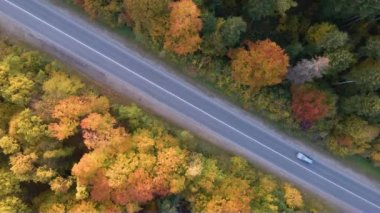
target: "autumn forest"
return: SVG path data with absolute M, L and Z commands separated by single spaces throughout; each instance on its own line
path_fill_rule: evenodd
M 205 212 L 292 211 L 299 210 L 306 211 L 323 209 L 321 203 L 304 198 L 300 191 L 290 184 L 281 181 L 251 166 L 242 158 L 224 155 L 214 152 L 200 151 L 196 144 L 204 147 L 203 143 L 186 131 L 171 126 L 160 119 L 148 114 L 132 103 L 126 105 L 115 103 L 92 87 L 87 85 L 68 68 L 45 55 L 2 37 L 0 44 L 0 151 L 0 212 L 95 212 L 99 211 L 112 212 L 137 212 L 141 211 L 182 212 Z
M 324 148 L 336 156 L 360 156 L 374 166 L 380 166 L 380 99 L 379 95 L 380 83 L 380 16 L 380 2 L 376 0 L 321 0 L 315 1 L 307 0 L 180 0 L 68 0 L 83 8 L 90 17 L 114 28 L 131 28 L 136 38 L 141 44 L 172 63 L 179 64 L 187 67 L 184 72 L 219 92 L 244 108 L 262 116 L 284 131 L 301 136 Z
M 0 212 L 236 212 L 325 212 L 329 207 L 314 197 L 306 195 L 301 189 L 250 164 L 243 158 L 226 153 L 189 133 L 170 124 L 132 103 L 125 103 L 117 100 L 75 74 L 75 69 L 64 65 L 56 59 L 2 35 L 0 41 Z M 245 109 L 288 133 L 300 136 L 335 156 L 343 157 L 356 156 L 374 167 L 380 166 L 380 22 L 378 0 L 204 0 L 60 0 L 88 15 L 91 19 L 116 30 L 124 29 L 132 33 L 134 41 L 169 63 L 183 67 L 182 73 L 191 77 Z

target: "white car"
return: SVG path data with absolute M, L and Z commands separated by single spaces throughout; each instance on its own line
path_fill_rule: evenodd
M 303 161 L 309 164 L 312 164 L 313 162 L 313 160 L 309 157 L 306 155 L 302 153 L 298 152 L 296 156 L 297 156 L 298 159 Z

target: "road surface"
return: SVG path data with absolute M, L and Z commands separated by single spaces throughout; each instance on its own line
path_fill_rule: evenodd
M 285 143 L 281 138 L 271 134 L 254 125 L 250 117 L 231 109 L 221 101 L 216 101 L 181 79 L 165 71 L 146 62 L 141 58 L 137 57 L 127 49 L 117 45 L 108 38 L 96 32 L 91 31 L 91 27 L 86 27 L 67 16 L 59 14 L 59 10 L 51 9 L 52 5 L 40 0 L 0 0 L 0 13 L 5 16 L 31 30 L 38 33 L 59 46 L 71 52 L 85 61 L 100 67 L 123 81 L 132 85 L 174 110 L 193 120 L 226 139 L 235 142 L 236 146 L 264 160 L 270 166 L 296 180 L 301 179 L 302 185 L 314 190 L 318 190 L 328 197 L 340 202 L 348 207 L 353 211 L 374 212 L 380 212 L 380 193 L 378 189 L 367 187 L 358 179 L 346 176 L 334 166 L 315 159 L 315 163 L 308 165 L 296 159 L 297 149 Z

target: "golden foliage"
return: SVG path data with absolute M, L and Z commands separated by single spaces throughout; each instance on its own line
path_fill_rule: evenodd
M 90 113 L 86 118 L 82 120 L 80 125 L 83 130 L 83 136 L 85 145 L 90 149 L 94 149 L 104 147 L 111 144 L 114 138 L 126 137 L 125 142 L 127 142 L 127 135 L 123 128 L 114 128 L 116 121 L 109 113 L 103 115 L 96 113 Z
M 252 190 L 250 186 L 249 181 L 238 178 L 232 177 L 228 177 L 223 180 L 221 185 L 213 192 L 213 195 L 206 205 L 203 211 L 206 212 L 221 212 L 219 213 L 226 212 L 251 212 L 250 203 L 254 196 Z
M 164 48 L 173 52 L 179 55 L 185 55 L 194 52 L 198 50 L 200 46 L 201 40 L 199 33 L 202 28 L 202 22 L 200 18 L 200 11 L 196 4 L 191 0 L 181 0 L 170 4 L 171 11 L 169 20 L 170 26 L 165 36 Z
M 36 169 L 34 164 L 38 158 L 38 157 L 35 152 L 26 155 L 19 153 L 10 157 L 10 163 L 11 167 L 10 170 L 21 180 L 28 180 L 32 174 L 35 170 Z
M 169 2 L 172 0 L 124 0 L 125 9 L 126 17 L 130 17 L 134 24 L 134 31 L 138 33 L 142 33 L 147 31 L 150 36 L 154 41 L 158 39 L 163 36 L 167 30 L 168 26 L 169 12 Z
M 109 102 L 107 98 L 102 96 L 98 97 L 94 95 L 87 96 L 71 96 L 59 101 L 57 105 L 53 108 L 52 117 L 58 120 L 58 123 L 51 123 L 49 126 L 49 130 L 54 137 L 60 140 L 63 140 L 75 134 L 77 126 L 79 125 L 79 119 L 84 116 L 88 114 L 93 112 L 102 113 L 108 112 L 109 108 Z
M 71 179 L 66 179 L 62 177 L 58 176 L 49 183 L 51 190 L 55 192 L 56 193 L 66 193 L 69 189 L 73 183 Z
M 234 80 L 241 84 L 250 86 L 254 90 L 260 89 L 261 87 L 273 85 L 281 83 L 286 76 L 289 63 L 289 59 L 284 50 L 275 43 L 267 39 L 268 40 L 258 41 L 254 43 L 250 41 L 246 42 L 246 48 L 238 48 L 230 51 L 228 55 L 232 60 L 231 62 L 232 76 Z
M 79 162 L 75 164 L 72 168 L 72 175 L 76 176 L 78 180 L 79 183 L 83 185 L 87 185 L 88 184 L 90 179 L 92 179 L 95 175 L 97 171 L 102 165 L 104 161 L 107 157 L 106 153 L 105 153 L 101 150 L 94 150 L 93 152 L 87 153 L 83 155 Z
M 303 207 L 303 199 L 301 194 L 300 191 L 295 188 L 289 184 L 285 184 L 284 187 L 284 191 L 285 193 L 284 198 L 285 196 L 285 201 L 288 206 L 289 207 L 293 209 L 298 209 L 302 207 Z
M 69 211 L 71 213 L 96 213 L 99 211 L 96 208 L 95 203 L 93 203 L 89 201 L 82 201 L 79 203 L 74 205 Z

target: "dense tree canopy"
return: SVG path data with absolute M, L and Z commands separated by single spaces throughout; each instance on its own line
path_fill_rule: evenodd
M 316 121 L 323 118 L 327 117 L 335 112 L 335 103 L 336 101 L 334 97 L 326 92 L 320 90 L 310 85 L 301 85 L 297 86 L 293 85 L 291 89 L 292 93 L 292 112 L 297 120 L 303 124 L 307 126 Z
M 265 40 L 252 43 L 254 42 L 247 42 L 246 48 L 238 48 L 230 51 L 229 55 L 232 60 L 231 62 L 232 76 L 238 83 L 250 86 L 253 90 L 260 89 L 261 87 L 278 84 L 285 78 L 289 61 L 288 57 L 280 47 L 276 43 L 269 40 Z
M 171 3 L 170 6 L 171 11 L 169 21 L 169 29 L 165 35 L 165 39 L 164 48 L 173 52 L 179 55 L 184 55 L 195 52 L 200 48 L 201 38 L 199 34 L 202 28 L 202 22 L 200 18 L 201 13 L 199 9 L 195 3 L 191 0 L 179 0 L 181 1 Z
M 103 113 L 109 110 L 109 104 L 108 100 L 104 97 L 97 97 L 93 95 L 78 97 L 80 96 L 71 96 L 65 99 L 60 100 L 53 110 L 52 115 L 53 118 L 58 120 L 58 123 L 51 123 L 49 126 L 49 130 L 53 136 L 60 140 L 66 139 L 66 138 L 75 134 L 79 123 L 79 119 L 88 114 L 92 112 L 96 112 Z
M 100 95 L 74 75 L 66 72 L 67 68 L 56 62 L 44 62 L 43 66 L 33 64 L 33 61 L 24 61 L 30 57 L 38 59 L 34 52 L 21 60 L 30 67 L 25 72 L 10 60 L 11 56 L 5 56 L 1 64 L 7 64 L 13 72 L 8 72 L 7 77 L 23 74 L 34 81 L 36 91 L 30 105 L 17 105 L 4 98 L 0 99 L 1 126 L 0 133 L 0 212 L 68 212 L 132 212 L 153 210 L 162 212 L 175 211 L 233 212 L 263 210 L 284 210 L 278 203 L 285 202 L 283 196 L 274 192 L 281 189 L 281 182 L 251 167 L 245 160 L 238 157 L 232 157 L 223 163 L 217 159 L 222 157 L 215 153 L 200 153 L 192 144 L 205 144 L 184 131 L 179 130 L 148 114 L 134 104 L 125 105 L 113 104 L 104 96 Z M 39 67 L 40 71 L 30 71 L 34 67 Z
M 244 6 L 246 13 L 248 17 L 254 20 L 259 20 L 269 16 L 282 15 L 283 17 L 286 13 L 286 11 L 293 7 L 297 6 L 297 5 L 296 1 L 290 0 L 270 0 L 266 1 L 254 0 L 247 0 L 245 5 Z
M 61 71 L 55 71 L 50 74 L 51 78 L 44 82 L 43 86 L 43 90 L 45 94 L 49 96 L 49 98 L 54 98 L 59 99 L 70 96 L 75 94 L 81 89 L 84 87 L 84 84 L 80 82 L 79 78 L 75 77 L 69 76 L 65 73 Z
M 347 33 L 339 31 L 339 30 L 336 26 L 329 23 L 325 23 L 316 24 L 310 27 L 308 30 L 306 35 L 307 41 L 323 49 L 332 50 L 340 47 L 344 45 L 345 45 L 348 40 L 348 36 Z
M 24 143 L 32 144 L 36 144 L 40 142 L 42 138 L 46 136 L 47 134 L 47 125 L 43 123 L 42 119 L 36 115 L 33 114 L 30 109 L 25 109 L 25 110 L 14 116 L 10 122 L 9 129 L 9 135 L 20 141 Z
M 348 98 L 342 99 L 341 104 L 342 111 L 348 114 L 354 113 L 365 118 L 379 122 L 380 120 L 380 97 L 374 93 L 370 93 L 370 94 L 362 96 L 356 95 Z
M 74 0 L 74 2 L 83 7 L 86 12 L 93 18 L 102 17 L 102 19 L 106 21 L 106 23 L 112 26 L 116 26 L 120 24 L 121 24 L 121 22 L 119 18 L 119 15 L 122 10 L 122 0 L 105 0 L 107 1 L 101 0 Z
M 373 37 L 369 37 L 364 47 L 362 47 L 361 52 L 361 54 L 378 61 L 380 60 L 380 36 L 371 36 Z
M 207 84 L 251 112 L 256 112 L 297 135 L 302 135 L 335 153 L 341 155 L 359 155 L 363 157 L 363 161 L 380 165 L 380 152 L 379 139 L 367 136 L 365 140 L 353 137 L 362 135 L 362 129 L 368 128 L 368 135 L 375 135 L 372 127 L 380 125 L 379 78 L 380 27 L 378 22 L 380 11 L 380 0 L 374 0 L 244 0 L 126 0 L 122 1 L 108 0 L 86 0 L 101 8 L 93 8 L 94 12 L 104 10 L 112 4 L 121 5 L 122 9 L 112 10 L 117 18 L 111 25 L 127 24 L 123 31 L 132 27 L 138 41 L 162 57 L 177 65 L 190 76 Z M 112 112 L 110 116 L 116 118 L 117 122 L 128 122 L 128 130 L 132 132 L 149 127 L 154 134 L 165 132 L 162 124 L 143 115 L 141 110 L 133 106 L 112 106 Z M 0 87 L 9 91 L 7 96 L 1 96 L 8 102 L 16 89 L 8 87 L 9 77 L 13 77 L 26 67 L 33 67 L 30 59 L 35 57 L 39 61 L 35 67 L 44 67 L 46 63 L 34 53 L 19 54 L 0 54 L 6 69 L 11 71 L 4 75 L 0 72 Z M 111 128 L 107 113 L 98 111 L 96 116 L 86 113 L 81 117 L 64 122 L 54 118 L 50 123 L 59 124 L 62 138 L 70 138 L 81 132 L 79 126 L 82 119 L 90 119 L 95 123 L 104 119 L 110 131 L 116 131 L 117 125 Z M 271 200 L 271 194 L 249 202 L 258 206 L 256 211 L 302 211 L 306 204 L 290 199 L 281 201 Z M 224 211 L 231 210 L 228 200 L 233 198 L 226 196 L 192 198 L 191 208 L 196 211 Z M 49 113 L 58 104 L 51 99 L 46 98 L 36 103 L 32 102 L 39 116 L 44 119 L 51 119 Z M 21 100 L 10 104 L 12 111 L 6 107 L 0 107 L 0 114 L 22 111 L 16 108 L 14 104 L 30 103 L 30 88 L 21 88 L 19 97 L 15 96 L 14 100 Z M 178 197 L 171 195 L 158 200 L 156 205 L 145 204 L 170 211 L 177 208 L 182 201 Z M 108 137 L 95 131 L 95 125 L 88 129 L 84 129 L 89 144 L 96 144 Z M 18 143 L 11 138 L 5 137 L 3 147 L 9 152 L 16 152 Z M 85 11 L 105 22 L 109 22 L 109 16 L 89 11 L 85 6 Z M 297 193 L 289 186 L 281 188 L 281 193 L 296 197 Z M 0 117 L 1 128 L 6 130 L 11 117 Z M 340 130 L 345 128 L 350 129 L 350 124 L 359 131 L 344 132 Z M 201 186 L 220 183 L 208 176 L 210 181 Z M 130 209 L 139 209 L 137 204 L 128 204 Z M 63 93 L 70 92 L 66 89 L 61 90 L 57 83 L 57 89 Z M 75 0 L 83 7 L 85 0 Z M 193 172 L 203 164 L 197 163 Z M 245 207 L 248 200 L 239 204 Z M 69 80 L 61 80 L 68 85 Z M 225 193 L 222 188 L 217 193 Z M 79 88 L 80 97 L 84 95 Z M 31 81 L 30 75 L 24 75 Z M 50 124 L 50 131 L 55 131 Z M 254 191 L 260 194 L 260 190 Z
M 240 42 L 242 35 L 246 32 L 247 24 L 241 17 L 230 17 L 226 19 L 221 18 L 217 18 L 211 14 L 207 14 L 204 18 L 204 32 L 206 33 L 203 37 L 201 49 L 203 54 L 207 55 L 218 56 L 222 56 L 226 54 L 228 48 L 234 47 Z
M 289 81 L 295 84 L 301 84 L 306 82 L 310 82 L 317 78 L 321 78 L 324 73 L 325 73 L 329 66 L 329 59 L 325 57 L 320 57 L 316 59 L 308 60 L 304 59 L 299 62 L 293 67 L 289 70 L 287 78 Z
M 376 138 L 380 133 L 380 128 L 372 125 L 368 124 L 368 122 L 355 116 L 350 116 L 345 118 L 338 124 L 334 130 L 334 135 L 329 139 L 328 144 L 329 149 L 334 152 L 340 155 L 344 155 L 361 154 L 370 148 L 370 142 Z
M 359 90 L 370 91 L 375 91 L 379 89 L 380 87 L 380 61 L 370 60 L 365 60 L 353 68 L 349 74 L 348 73 L 347 79 L 354 81 L 356 85 L 357 85 Z
M 358 16 L 362 18 L 374 17 L 379 14 L 378 13 L 380 9 L 379 4 L 380 6 L 380 1 L 378 0 L 354 0 L 350 1 L 340 0 L 331 1 L 327 0 L 322 0 L 324 1 L 321 1 L 322 10 L 326 16 L 331 16 L 335 15 L 336 18 L 346 18 L 352 16 Z
M 303 204 L 303 201 L 301 193 L 295 188 L 289 184 L 285 184 L 284 187 L 284 195 L 286 204 L 292 209 L 298 209 L 302 208 Z
M 221 33 L 220 31 L 223 41 L 224 45 L 227 47 L 233 47 L 240 41 L 241 35 L 241 34 L 245 33 L 247 26 L 246 22 L 240 17 L 231 17 L 226 20 L 223 24 L 221 28 Z
M 343 48 L 339 48 L 339 49 L 332 51 L 326 53 L 326 56 L 329 60 L 329 65 L 326 72 L 327 75 L 336 75 L 341 72 L 346 70 L 352 66 L 353 64 L 357 62 L 357 58 L 356 57 L 353 53 L 348 50 Z
M 124 0 L 125 10 L 126 12 L 126 16 L 130 18 L 133 22 L 135 32 L 140 33 L 148 32 L 149 36 L 156 40 L 164 36 L 168 27 L 169 17 L 169 5 L 172 0 Z
M 65 68 L 58 66 L 36 51 L 28 51 L 1 38 L 0 47 L 0 182 L 10 185 L 0 187 L 7 194 L 0 196 L 0 211 L 16 210 L 25 211 L 28 207 L 45 212 L 88 211 L 183 211 L 187 210 L 216 212 L 243 211 L 272 212 L 311 211 L 298 190 L 288 184 L 283 184 L 253 169 L 242 159 L 232 158 L 222 163 L 213 154 L 196 152 L 197 140 L 186 134 L 178 134 L 169 125 L 148 115 L 135 105 L 113 105 L 103 96 L 96 94 Z M 283 127 L 324 145 L 333 153 L 340 155 L 361 155 L 365 161 L 380 165 L 379 126 L 380 122 L 379 75 L 379 0 L 319 0 L 149 0 L 72 0 L 94 19 L 126 32 L 132 28 L 138 42 L 174 63 L 180 65 L 185 72 L 217 89 L 251 111 L 258 112 Z M 16 180 L 3 181 L 11 173 Z M 31 192 L 31 188 L 38 190 L 38 196 Z M 18 184 L 22 185 L 23 191 L 18 190 Z

